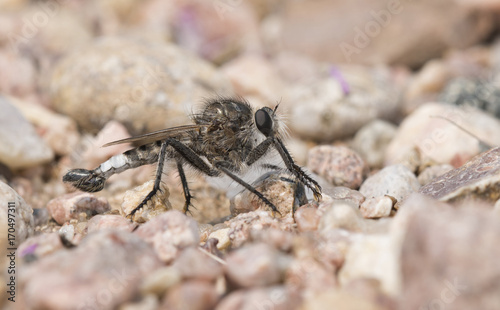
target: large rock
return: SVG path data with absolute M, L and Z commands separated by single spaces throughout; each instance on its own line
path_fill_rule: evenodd
M 289 105 L 290 113 L 289 125 L 291 130 L 303 139 L 309 139 L 322 142 L 330 142 L 334 140 L 351 136 L 364 125 L 377 118 L 386 119 L 395 119 L 399 113 L 399 93 L 398 84 L 390 69 L 384 67 L 368 68 L 360 66 L 339 66 L 326 69 L 317 69 L 317 77 L 305 80 L 286 90 L 283 104 Z
M 353 2 L 323 0 L 312 2 L 287 2 L 282 23 L 281 39 L 285 48 L 305 53 L 319 59 L 333 63 L 346 62 L 377 64 L 382 63 L 393 63 L 415 67 L 422 65 L 425 61 L 438 56 L 451 47 L 462 47 L 469 46 L 486 38 L 494 29 L 494 14 L 489 10 L 478 10 L 457 0 L 435 1 L 429 0 L 413 2 L 402 1 L 362 0 Z M 456 29 L 467 29 L 458 34 Z M 421 16 L 425 16 L 425 22 L 422 22 Z
M 467 309 L 497 309 L 500 293 L 500 272 L 498 238 L 500 234 L 500 218 L 493 215 L 491 209 L 472 206 L 458 209 L 445 205 L 435 205 L 427 203 L 418 205 L 407 219 L 407 230 L 403 245 L 401 258 L 402 264 L 403 286 L 403 293 L 401 299 L 401 309 L 452 309 L 456 310 Z
M 10 102 L 8 99 L 0 95 L 0 142 L 0 161 L 12 169 L 19 169 L 34 166 L 51 161 L 54 155 L 52 151 L 46 144 L 37 134 L 34 128 Z
M 428 103 L 420 107 L 405 119 L 401 124 L 396 135 L 389 145 L 386 154 L 386 165 L 398 163 L 408 164 L 414 161 L 414 152 L 416 148 L 422 157 L 440 164 L 450 164 L 456 167 L 460 166 L 481 151 L 481 146 L 476 138 L 471 136 L 453 124 L 441 118 L 443 117 L 449 119 L 472 133 L 489 145 L 500 145 L 500 135 L 496 134 L 500 131 L 500 121 L 494 117 L 484 112 L 474 108 L 458 107 L 446 104 Z
M 398 243 L 389 235 L 378 234 L 380 235 L 361 235 L 354 239 L 348 250 L 345 258 L 345 262 L 339 273 L 339 278 L 340 284 L 345 285 L 351 281 L 361 278 L 374 278 L 380 281 L 382 289 L 385 293 L 394 296 L 398 296 L 401 290 L 399 263 L 398 263 L 400 247 Z
M 181 49 L 172 44 L 166 44 L 150 40 L 128 39 L 117 37 L 102 37 L 85 48 L 67 56 L 58 64 L 50 78 L 50 95 L 55 109 L 74 118 L 83 129 L 95 132 L 111 119 L 115 119 L 123 124 L 134 134 L 145 131 L 152 131 L 183 124 L 190 122 L 187 114 L 194 110 L 194 105 L 215 93 L 222 94 L 230 94 L 231 84 L 208 63 Z
M 56 252 L 39 260 L 27 265 L 20 266 L 19 291 L 27 308 L 34 309 L 114 309 L 119 305 L 133 298 L 138 292 L 139 285 L 145 276 L 162 265 L 150 246 L 134 234 L 128 232 L 108 231 L 91 234 L 81 242 L 79 246 L 72 250 L 64 249 Z
M 16 193 L 13 189 L 0 180 L 0 231 L 2 238 L 0 238 L 0 245 L 3 250 L 9 247 L 16 247 L 29 237 L 34 234 L 34 221 L 32 208 L 25 202 L 23 198 Z M 14 235 L 14 239 L 7 235 L 9 234 Z

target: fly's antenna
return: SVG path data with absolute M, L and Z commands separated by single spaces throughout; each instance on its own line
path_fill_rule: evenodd
M 273 111 L 273 115 L 277 113 L 276 112 L 278 108 L 282 101 L 282 96 L 279 101 L 275 107 Z
M 435 115 L 432 116 L 432 118 L 439 118 L 447 121 L 461 130 L 470 136 L 478 140 L 479 144 L 480 151 L 483 152 L 488 150 L 492 148 L 493 147 L 486 142 L 478 137 L 477 136 L 454 121 L 443 116 Z

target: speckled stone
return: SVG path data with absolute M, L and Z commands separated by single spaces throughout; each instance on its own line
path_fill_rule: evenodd
M 393 165 L 384 168 L 368 178 L 365 181 L 361 186 L 359 190 L 366 198 L 377 197 L 389 195 L 400 201 L 410 194 L 417 191 L 420 187 L 420 185 L 416 177 L 409 169 L 402 165 Z
M 307 167 L 313 172 L 318 174 L 323 177 L 332 184 L 336 186 L 343 186 L 355 189 L 361 185 L 366 168 L 364 161 L 355 151 L 343 146 L 336 146 L 323 145 L 312 148 L 309 152 Z
M 171 210 L 157 216 L 138 228 L 135 233 L 143 239 L 154 248 L 160 259 L 167 263 L 172 262 L 182 249 L 192 246 L 197 246 L 199 242 L 199 235 L 197 223 L 192 219 L 178 211 Z

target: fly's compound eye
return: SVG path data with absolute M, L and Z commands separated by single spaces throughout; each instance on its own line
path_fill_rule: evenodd
M 265 136 L 269 136 L 272 130 L 273 123 L 272 119 L 270 115 L 267 111 L 263 109 L 259 109 L 255 114 L 255 121 L 256 125 L 260 132 L 262 132 Z

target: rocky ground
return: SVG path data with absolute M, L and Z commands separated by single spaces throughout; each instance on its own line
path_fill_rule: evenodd
M 493 1 L 444 0 L 436 1 L 213 1 L 44 1 L 10 0 L 0 4 L 0 274 L 6 285 L 0 291 L 0 305 L 7 309 L 303 309 L 497 309 L 500 301 L 500 266 L 498 262 L 500 233 L 500 46 L 497 42 L 500 7 Z M 255 107 L 277 106 L 290 131 L 286 144 L 298 164 L 306 168 L 324 190 L 319 202 L 284 170 L 245 176 L 280 210 L 274 214 L 255 196 L 220 180 L 189 172 L 188 176 L 194 198 L 192 216 L 181 213 L 184 201 L 179 177 L 167 167 L 161 194 L 130 220 L 126 216 L 152 188 L 155 167 L 145 166 L 111 177 L 104 191 L 84 194 L 62 183 L 62 176 L 71 168 L 93 169 L 111 156 L 127 151 L 129 144 L 100 147 L 107 142 L 190 122 L 189 114 L 197 110 L 205 99 L 217 96 L 242 96 Z M 15 208 L 15 242 L 8 239 L 9 214 Z M 8 287 L 15 266 L 15 304 Z M 16 247 L 15 264 L 7 255 Z

